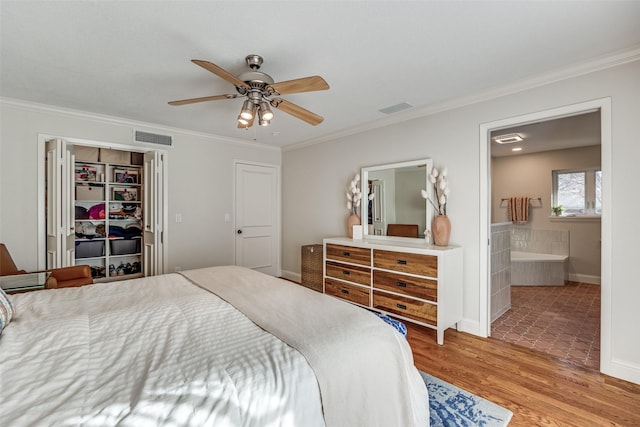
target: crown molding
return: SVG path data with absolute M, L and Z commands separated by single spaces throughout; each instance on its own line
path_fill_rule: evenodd
M 349 136 L 407 121 L 432 115 L 479 103 L 569 79 L 611 68 L 640 60 L 640 45 L 631 48 L 604 55 L 574 65 L 494 88 L 467 96 L 453 99 L 426 107 L 412 109 L 397 113 L 391 116 L 323 136 L 282 147 L 282 151 L 290 151 L 321 143 L 333 141 Z
M 211 139 L 217 142 L 236 146 L 242 145 L 250 148 L 281 152 L 281 147 L 270 146 L 228 137 L 185 129 L 170 127 L 153 123 L 138 121 L 112 116 L 61 107 L 2 97 L 0 97 L 0 104 L 3 104 L 30 111 L 46 112 L 51 114 L 68 117 L 72 117 L 92 121 L 98 123 L 126 126 L 132 128 L 132 132 L 135 130 L 143 130 L 151 132 L 180 133 L 196 137 Z M 170 150 L 171 147 L 164 147 Z

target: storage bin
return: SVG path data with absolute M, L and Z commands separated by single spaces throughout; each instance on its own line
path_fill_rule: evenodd
M 137 165 L 142 166 L 144 163 L 144 153 L 132 152 L 131 155 L 131 164 L 133 165 Z
M 98 181 L 98 171 L 96 167 L 91 165 L 76 164 L 74 171 L 75 173 L 75 179 L 78 181 L 91 181 L 93 182 Z
M 104 186 L 80 185 L 76 185 L 76 200 L 81 201 L 99 201 L 104 200 L 105 197 Z
M 110 240 L 110 255 L 122 255 L 135 254 L 140 252 L 140 239 L 120 239 L 116 240 Z
M 76 161 L 85 162 L 99 162 L 99 147 L 94 147 L 75 145 L 74 148 L 74 152 Z
M 76 258 L 84 258 L 99 257 L 104 255 L 104 241 L 88 241 L 76 242 Z
M 100 161 L 106 163 L 128 165 L 131 163 L 131 156 L 130 152 L 126 151 L 110 149 L 100 148 Z
M 137 184 L 139 183 L 139 177 L 138 170 L 130 169 L 113 169 L 113 177 L 112 182 L 118 183 Z
M 302 261 L 301 276 L 301 284 L 304 286 L 322 293 L 323 287 L 323 270 L 322 266 L 323 258 L 323 244 L 314 244 L 310 245 L 302 246 L 302 250 L 301 257 Z

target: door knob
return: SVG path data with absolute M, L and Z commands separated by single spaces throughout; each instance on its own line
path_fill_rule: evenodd
M 240 229 L 238 229 L 237 232 L 237 234 L 242 234 L 242 230 Z

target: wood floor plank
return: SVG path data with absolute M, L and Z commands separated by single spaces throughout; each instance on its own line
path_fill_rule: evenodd
M 452 330 L 446 332 L 444 346 L 437 345 L 435 330 L 407 323 L 409 341 L 412 347 L 416 366 L 424 371 L 509 409 L 514 413 L 510 426 L 561 426 L 565 427 L 606 426 L 640 426 L 640 386 L 604 375 L 593 369 L 561 360 L 553 356 L 533 351 L 523 347 L 490 338 L 484 339 Z

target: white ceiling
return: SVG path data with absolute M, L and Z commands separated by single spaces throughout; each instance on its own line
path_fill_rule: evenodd
M 615 2 L 552 1 L 422 1 L 257 1 L 0 1 L 0 93 L 2 97 L 74 109 L 282 147 L 294 143 L 317 140 L 408 117 L 446 103 L 490 91 L 640 46 L 640 1 Z M 167 101 L 234 92 L 231 84 L 191 63 L 190 59 L 206 59 L 237 75 L 246 69 L 244 58 L 249 53 L 261 54 L 265 61 L 261 69 L 279 82 L 319 74 L 330 84 L 331 90 L 288 95 L 282 97 L 326 118 L 315 128 L 278 110 L 270 127 L 241 130 L 235 126 L 242 100 L 224 100 L 176 107 L 167 105 Z M 377 110 L 404 102 L 414 105 L 414 109 L 388 116 Z
M 599 111 L 517 126 L 491 132 L 491 157 L 500 157 L 530 154 L 539 152 L 597 145 L 601 145 L 601 119 Z M 516 133 L 522 137 L 524 141 L 508 144 L 498 144 L 494 139 L 494 137 Z M 511 151 L 515 147 L 521 148 L 521 151 Z

